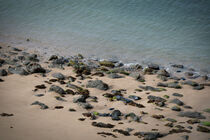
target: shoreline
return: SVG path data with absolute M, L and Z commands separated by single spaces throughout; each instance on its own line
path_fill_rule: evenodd
M 29 39 L 29 41 L 26 40 L 28 39 L 23 38 L 16 40 L 15 37 L 12 37 L 14 41 L 13 42 L 9 42 L 10 40 L 11 39 L 7 40 L 4 39 L 0 41 L 3 41 L 5 45 L 6 44 L 10 46 L 13 46 L 19 48 L 23 48 L 29 51 L 35 51 L 41 55 L 44 56 L 45 56 L 46 61 L 51 55 L 55 54 L 59 56 L 63 56 L 66 58 L 76 55 L 81 52 L 72 52 L 72 54 L 68 54 L 64 55 L 61 53 L 63 50 L 62 48 L 57 49 L 56 46 L 51 45 L 46 43 L 40 42 L 37 40 Z M 210 70 L 206 69 L 202 70 L 201 68 L 196 67 L 196 68 L 191 64 L 183 64 L 182 62 L 178 63 L 174 63 L 165 61 L 164 64 L 160 62 L 154 64 L 157 64 L 162 68 L 166 69 L 172 74 L 175 76 L 184 77 L 184 73 L 187 72 L 191 72 L 198 76 L 195 77 L 203 76 L 207 76 L 210 77 Z M 86 58 L 84 59 L 98 60 L 96 61 L 108 60 L 120 62 L 124 64 L 125 65 L 133 65 L 138 64 L 143 66 L 144 68 L 149 64 L 153 63 L 153 61 L 144 60 L 142 61 L 135 60 L 131 60 L 128 62 L 121 60 L 115 56 L 108 57 L 104 58 L 91 54 L 87 55 L 86 53 Z M 171 66 L 173 65 L 181 65 L 184 67 L 182 68 L 178 68 Z M 7 38 L 7 36 L 4 36 L 4 37 L 1 35 L 3 38 Z M 42 47 L 45 46 L 44 48 Z
M 210 119 L 209 108 L 210 110 L 209 101 L 210 82 L 208 77 L 200 77 L 192 79 L 194 75 L 189 75 L 182 78 L 174 77 L 164 69 L 155 64 L 149 64 L 147 68 L 143 68 L 139 65 L 124 67 L 117 63 L 109 61 L 98 61 L 85 59 L 81 54 L 68 58 L 63 58 L 54 54 L 46 59 L 36 51 L 24 50 L 24 45 L 22 48 L 10 47 L 2 44 L 1 53 L 1 61 L 0 104 L 0 136 L 4 139 L 16 140 L 39 139 L 54 140 L 59 139 L 63 140 L 72 139 L 118 139 L 126 140 L 139 139 L 158 139 L 165 140 L 169 139 L 173 140 L 182 139 L 208 139 L 210 131 L 209 124 Z M 175 67 L 182 67 L 180 64 Z

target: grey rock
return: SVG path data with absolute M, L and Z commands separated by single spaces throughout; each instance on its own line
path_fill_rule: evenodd
M 56 100 L 65 102 L 68 101 L 58 96 L 54 97 L 56 98 Z
M 44 110 L 50 108 L 48 106 L 43 103 L 39 102 L 40 101 L 36 101 L 31 104 L 32 105 L 39 105 L 40 107 L 40 109 Z
M 183 69 L 185 67 L 182 65 L 178 64 L 175 64 L 171 65 L 172 67 L 179 68 Z
M 84 109 L 92 109 L 94 107 L 92 105 L 88 103 L 78 102 L 78 106 L 79 105 Z
M 162 76 L 169 77 L 170 77 L 170 74 L 164 69 L 162 69 L 158 71 L 157 74 Z
M 83 95 L 79 95 L 81 96 L 75 97 L 73 98 L 73 102 L 76 103 L 81 102 L 85 103 L 87 98 L 87 96 Z
M 197 127 L 197 131 L 208 133 L 210 133 L 210 129 L 206 127 L 198 125 Z
M 171 95 L 178 97 L 183 97 L 183 95 L 178 93 L 174 93 Z
M 49 59 L 49 61 L 55 60 L 59 58 L 58 57 L 57 55 L 51 55 Z
M 21 67 L 10 67 L 9 65 L 8 70 L 8 72 L 12 74 L 26 75 L 30 74 L 23 68 Z
M 96 88 L 102 90 L 108 90 L 109 88 L 109 86 L 107 84 L 100 80 L 89 80 L 86 86 L 88 88 Z
M 138 96 L 132 95 L 131 94 L 128 98 L 135 100 L 139 100 L 142 99 Z
M 171 100 L 170 103 L 172 103 L 176 104 L 180 106 L 184 105 L 184 103 L 178 99 L 174 98 L 176 99 Z
M 30 63 L 30 64 L 26 66 L 26 67 L 28 71 L 28 72 L 33 74 L 34 73 L 44 73 L 47 71 L 43 68 L 42 68 L 40 64 L 36 63 Z
M 49 90 L 51 93 L 52 91 L 57 93 L 61 95 L 62 96 L 67 93 L 60 87 L 55 85 L 52 85 Z
M 60 80 L 64 80 L 65 78 L 65 76 L 61 73 L 54 73 L 53 72 L 52 77 L 56 78 Z
M 126 119 L 130 118 L 132 121 L 139 122 L 141 121 L 141 117 L 136 115 L 135 113 L 130 113 L 125 115 L 125 119 Z
M 181 111 L 181 108 L 177 106 L 173 106 L 171 109 L 174 111 Z
M 155 70 L 159 70 L 159 65 L 152 63 L 148 65 L 148 67 Z
M 150 95 L 147 97 L 150 101 L 155 102 L 166 102 L 166 100 L 162 98 L 157 96 Z
M 170 88 L 181 89 L 182 88 L 179 84 L 175 82 L 170 82 L 172 83 L 168 83 L 168 87 Z
M 107 124 L 102 122 L 92 122 L 92 126 L 103 128 L 112 128 L 116 126 L 108 123 Z
M 44 94 L 37 94 L 34 96 L 40 97 L 44 96 Z
M 39 61 L 37 57 L 37 54 L 30 54 L 26 56 L 26 59 L 30 61 L 36 62 L 40 62 Z
M 204 85 L 199 85 L 192 88 L 195 90 L 200 90 L 204 89 Z
M 8 74 L 6 70 L 5 69 L 1 69 L 0 72 L 0 76 L 7 76 Z
M 166 134 L 162 134 L 158 132 L 137 132 L 133 134 L 135 135 L 134 136 L 144 137 L 144 140 L 155 140 L 162 137 L 166 136 Z
M 123 76 L 119 75 L 116 73 L 112 73 L 108 75 L 108 77 L 114 79 L 123 78 Z
M 199 112 L 185 111 L 187 112 L 181 112 L 180 111 L 179 116 L 183 117 L 194 118 L 201 119 L 203 119 L 207 118 L 204 116 Z
M 180 137 L 184 140 L 189 140 L 189 136 L 188 135 L 184 135 Z
M 120 117 L 122 114 L 119 110 L 114 110 L 111 114 L 112 121 L 113 120 L 117 120 L 115 121 L 121 120 Z
M 158 81 L 157 86 L 162 87 L 168 87 L 168 84 L 167 83 L 163 83 L 159 82 Z

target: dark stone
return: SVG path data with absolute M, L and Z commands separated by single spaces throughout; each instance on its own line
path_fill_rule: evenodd
M 174 98 L 176 99 L 171 100 L 170 103 L 172 103 L 176 104 L 180 106 L 184 105 L 184 103 L 178 99 Z
M 138 87 L 147 91 L 149 90 L 152 91 L 161 92 L 162 91 L 166 91 L 166 89 L 160 88 L 156 88 L 149 86 L 140 86 Z
M 95 81 L 91 80 L 89 81 L 88 82 L 86 86 L 88 88 L 96 88 L 102 90 L 108 90 L 109 88 L 109 86 L 107 84 L 100 80 L 93 80 Z
M 36 101 L 31 104 L 32 105 L 39 105 L 40 107 L 40 109 L 45 110 L 43 109 L 48 109 L 49 107 L 43 103 L 39 102 L 40 101 Z
M 65 92 L 67 93 L 65 94 L 75 95 L 76 94 L 73 90 L 69 89 L 68 88 Z
M 174 126 L 173 123 L 168 123 L 164 125 L 168 127 L 173 127 Z
M 182 84 L 191 85 L 189 86 L 195 87 L 199 85 L 198 83 L 190 80 L 182 82 Z
M 184 135 L 180 137 L 184 140 L 189 140 L 189 136 L 188 135 Z
M 138 136 L 140 139 L 140 137 L 144 137 L 144 140 L 155 140 L 162 137 L 166 136 L 166 134 L 162 134 L 158 132 L 138 132 L 134 133 L 134 136 Z
M 168 87 L 168 84 L 167 83 L 163 83 L 159 82 L 158 81 L 157 86 L 164 87 Z
M 173 129 L 169 131 L 169 134 L 180 133 L 191 133 L 191 131 L 183 128 L 175 128 L 177 129 Z
M 77 120 L 81 121 L 85 121 L 86 118 L 80 118 Z
M 145 81 L 144 77 L 139 74 L 141 73 L 135 72 L 131 73 L 128 75 L 134 78 L 134 79 L 140 82 L 145 82 Z
M 15 51 L 19 52 L 22 51 L 22 50 L 15 47 L 13 47 L 12 50 Z
M 35 88 L 38 89 L 45 89 L 47 87 L 43 84 L 39 85 L 36 85 Z
M 181 111 L 181 108 L 177 106 L 173 106 L 171 109 L 171 110 L 176 111 Z
M 111 133 L 107 132 L 98 132 L 97 134 L 101 135 L 104 136 L 102 135 L 108 136 L 112 136 L 113 138 L 117 138 L 117 136 Z
M 68 78 L 70 82 L 73 82 L 77 79 L 75 77 L 69 76 Z
M 142 99 L 138 96 L 132 95 L 131 94 L 128 98 L 135 100 L 139 100 Z
M 8 117 L 15 116 L 13 114 L 3 113 L 1 113 L 0 116 L 4 117 Z
M 56 78 L 60 80 L 65 80 L 65 76 L 61 73 L 54 73 L 53 72 L 52 77 Z
M 7 76 L 8 74 L 6 70 L 5 69 L 1 69 L 0 72 L 0 76 Z
M 107 123 L 108 124 L 101 122 L 92 122 L 92 126 L 103 128 L 114 128 L 115 125 L 114 125 Z
M 175 64 L 171 65 L 172 67 L 179 68 L 183 69 L 185 67 L 182 65 L 178 64 Z
M 191 119 L 187 121 L 187 123 L 192 124 L 200 123 L 200 120 L 198 119 Z
M 209 128 L 198 125 L 197 127 L 197 131 L 201 132 L 210 133 L 210 129 Z
M 0 82 L 4 82 L 4 80 L 0 78 Z
M 187 105 L 182 106 L 187 109 L 192 109 L 192 107 Z
M 36 63 L 31 63 L 25 67 L 27 68 L 27 69 L 29 73 L 44 73 L 47 71 L 43 68 L 42 68 L 40 64 Z
M 26 56 L 26 59 L 30 61 L 36 62 L 40 62 L 39 61 L 37 58 L 37 54 L 30 54 Z
M 92 75 L 92 76 L 96 76 L 103 77 L 104 76 L 103 72 L 97 72 L 93 74 Z
M 151 64 L 148 65 L 148 68 L 156 70 L 159 70 L 159 65 L 151 63 Z
M 55 60 L 58 59 L 58 56 L 54 55 L 51 55 L 49 59 L 49 61 Z
M 141 121 L 141 117 L 136 115 L 135 113 L 130 113 L 125 115 L 125 119 L 131 118 L 132 121 L 139 122 Z
M 55 100 L 66 102 L 66 100 L 58 96 L 54 97 L 57 99 Z
M 98 63 L 102 66 L 108 67 L 112 68 L 115 67 L 114 63 L 113 62 L 104 60 L 105 61 L 101 61 Z
M 63 109 L 65 107 L 61 106 L 56 106 L 53 108 L 58 109 Z
M 203 119 L 207 118 L 204 116 L 199 112 L 185 111 L 187 112 L 181 112 L 180 111 L 179 116 L 183 117 L 194 118 L 201 119 Z
M 172 83 L 168 83 L 168 87 L 170 88 L 181 89 L 182 88 L 179 84 L 175 82 L 170 82 Z
M 108 77 L 114 79 L 123 78 L 123 76 L 121 76 L 116 73 L 112 73 L 108 75 Z
M 80 87 L 76 85 L 69 83 L 67 83 L 67 87 L 77 90 L 78 89 L 80 89 Z
M 164 69 L 162 69 L 158 71 L 157 74 L 162 76 L 169 77 L 170 77 L 170 74 Z
M 76 110 L 72 108 L 70 108 L 69 111 L 72 112 L 76 112 Z
M 130 136 L 130 133 L 127 131 L 120 129 L 114 129 L 113 132 L 117 132 L 126 136 Z
M 166 118 L 162 115 L 152 115 L 153 118 L 157 119 L 161 119 Z
M 51 93 L 53 91 L 61 95 L 62 96 L 67 93 L 60 87 L 55 85 L 52 85 L 49 90 Z
M 73 102 L 76 103 L 81 102 L 85 103 L 86 102 L 87 96 L 83 95 L 80 95 L 80 96 L 73 98 Z
M 183 95 L 178 93 L 174 93 L 171 95 L 178 97 L 183 97 Z
M 121 120 L 120 117 L 122 114 L 119 110 L 114 110 L 111 114 L 112 121 L 113 120 L 117 120 L 115 121 Z
M 199 85 L 192 88 L 195 90 L 200 90 L 204 89 L 204 85 Z
M 88 103 L 78 102 L 79 105 L 84 109 L 92 109 L 94 107 L 92 105 Z
M 146 98 L 148 98 L 150 102 L 166 102 L 166 100 L 162 98 L 157 96 L 150 95 Z
M 44 96 L 44 94 L 37 94 L 34 96 L 40 97 Z
M 23 68 L 21 67 L 10 67 L 9 65 L 8 70 L 8 72 L 12 74 L 26 75 L 30 74 Z
M 174 119 L 170 118 L 166 118 L 166 120 L 172 122 L 173 123 L 178 122 Z

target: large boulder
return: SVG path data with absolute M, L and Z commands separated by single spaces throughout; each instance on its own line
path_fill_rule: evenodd
M 96 88 L 102 90 L 108 90 L 109 88 L 109 86 L 107 84 L 100 80 L 89 80 L 86 86 L 88 88 Z

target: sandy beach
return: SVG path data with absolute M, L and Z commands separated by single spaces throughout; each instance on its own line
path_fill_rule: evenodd
M 1 44 L 0 54 L 1 64 L 1 70 L 4 68 L 7 74 L 1 71 L 0 94 L 0 140 L 65 140 L 75 140 L 88 139 L 92 140 L 107 139 L 109 140 L 114 139 L 126 140 L 143 139 L 154 140 L 152 139 L 171 140 L 208 140 L 210 131 L 209 123 L 210 119 L 210 80 L 199 77 L 194 79 L 187 77 L 183 78 L 171 77 L 167 71 L 159 69 L 156 65 L 150 65 L 147 69 L 137 66 L 133 69 L 114 65 L 114 62 L 94 62 L 86 64 L 83 62 L 84 58 L 80 55 L 71 58 L 60 63 L 58 56 L 51 57 L 49 61 L 42 56 L 34 56 L 32 51 L 28 54 L 24 53 L 24 47 L 17 48 L 9 47 L 5 44 Z M 92 124 L 93 122 L 114 125 L 113 128 L 104 128 L 104 125 L 100 127 Z M 106 134 L 96 134 L 101 132 L 106 132 Z M 53 89 L 52 86 L 59 86 Z M 162 79 L 157 77 L 162 75 Z M 93 67 L 97 64 L 97 68 Z

